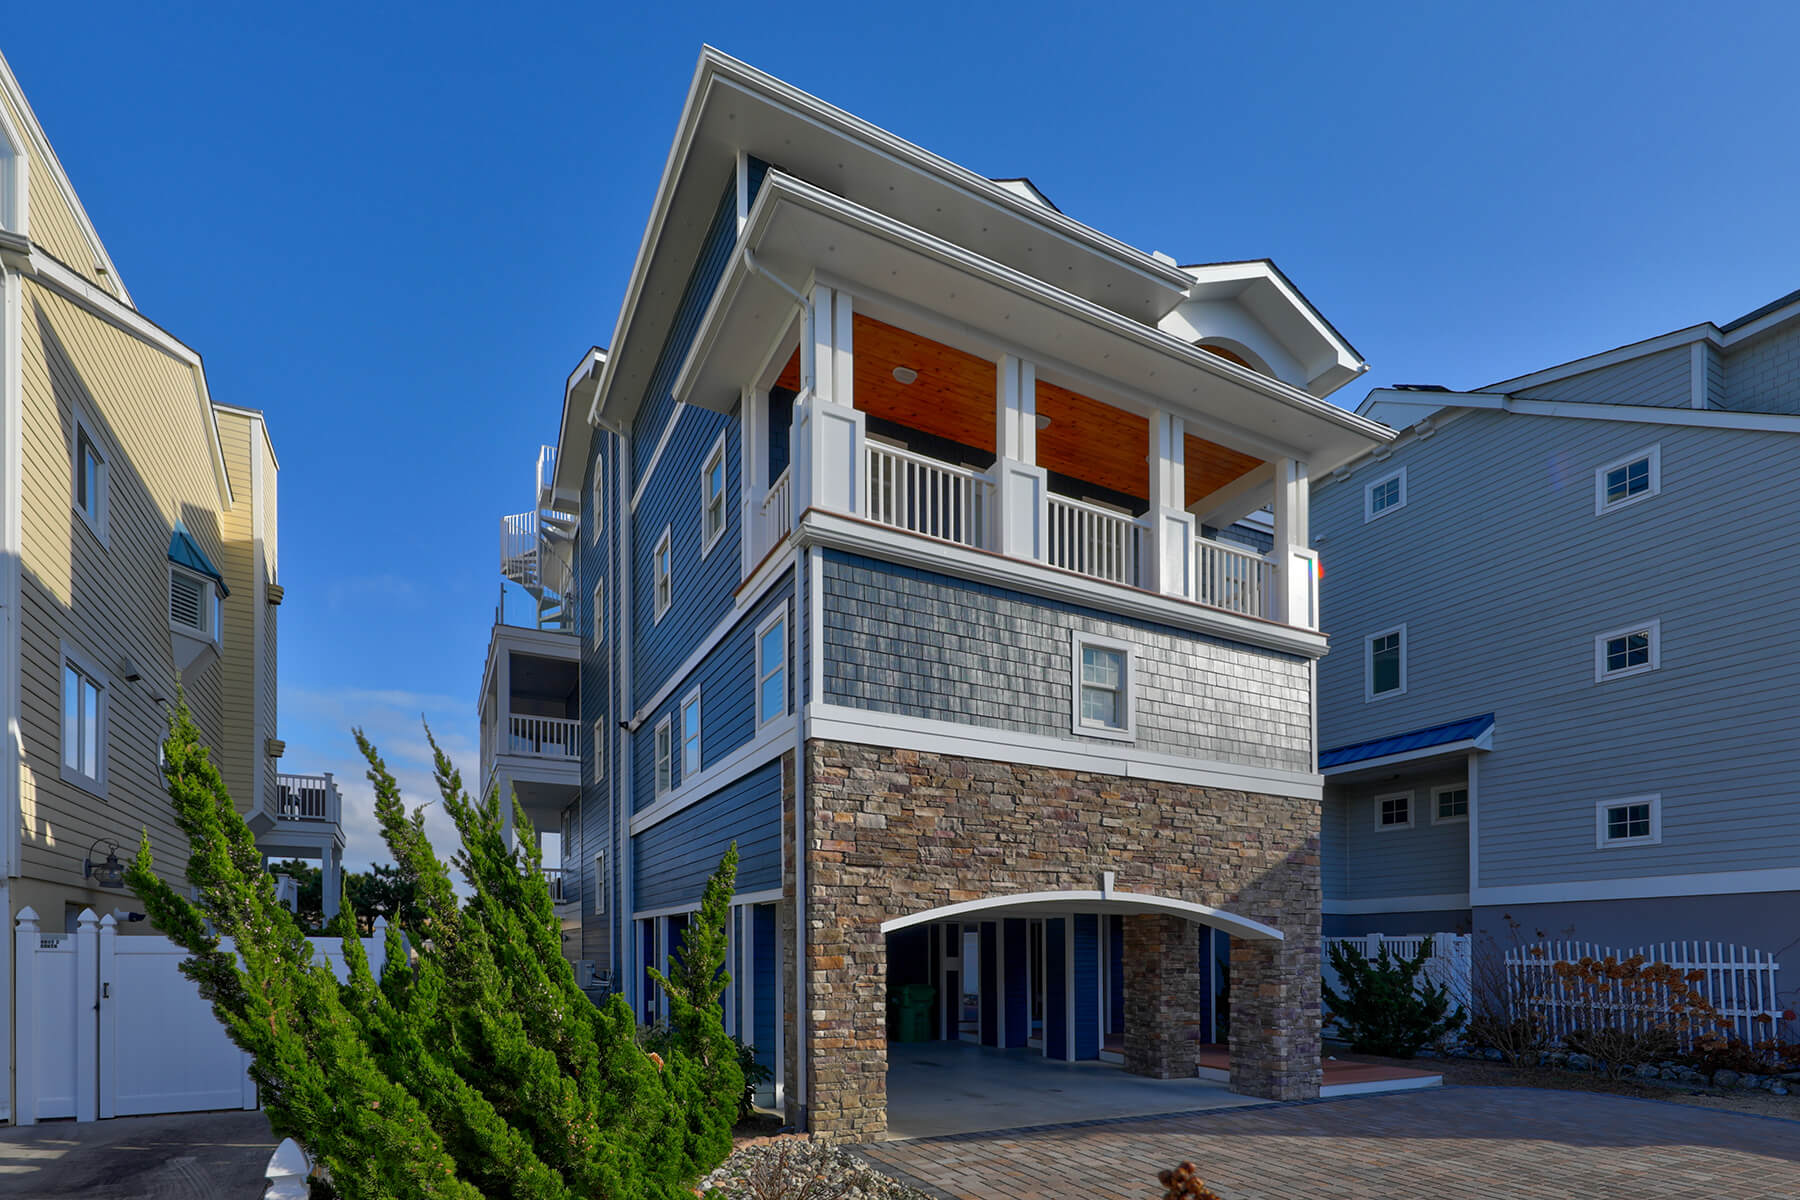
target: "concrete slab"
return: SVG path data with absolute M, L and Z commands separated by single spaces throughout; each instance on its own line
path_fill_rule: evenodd
M 234 1111 L 118 1119 L 89 1123 L 62 1121 L 0 1128 L 0 1195 L 37 1198 L 82 1197 L 86 1200 L 255 1200 L 263 1194 L 265 1169 L 277 1143 L 261 1111 Z
M 1045 1059 L 1035 1050 L 999 1050 L 968 1043 L 932 1042 L 888 1045 L 888 1138 L 908 1139 L 1115 1118 L 1260 1104 L 1264 1101 L 1233 1094 L 1220 1083 L 1198 1079 L 1154 1080 L 1130 1074 L 1117 1065 L 1101 1062 L 1068 1063 Z

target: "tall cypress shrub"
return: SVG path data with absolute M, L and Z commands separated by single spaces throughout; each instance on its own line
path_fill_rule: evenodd
M 176 820 L 191 845 L 187 876 L 199 898 L 192 903 L 157 877 L 146 837 L 127 875 L 156 926 L 192 954 L 184 965 L 236 1043 L 247 1051 L 273 1129 L 307 1146 L 345 1200 L 508 1197 L 535 1200 L 662 1200 L 691 1196 L 691 1182 L 726 1154 L 742 1076 L 715 1065 L 726 1039 L 716 1004 L 683 1012 L 684 1029 L 660 1065 L 639 1048 L 633 1014 L 618 996 L 597 1007 L 576 987 L 536 852 L 506 847 L 497 795 L 472 800 L 442 749 L 433 743 L 440 799 L 462 838 L 453 862 L 466 885 L 462 900 L 424 833 L 423 808 L 408 814 L 392 775 L 359 730 L 384 839 L 417 903 L 388 933 L 387 962 L 379 978 L 372 974 L 351 913 L 339 916 L 349 980 L 340 984 L 275 897 L 254 843 L 182 704 L 171 717 L 165 768 Z M 694 942 L 697 973 L 716 947 L 704 937 Z M 527 822 L 515 805 L 523 845 L 536 846 Z M 719 976 L 724 954 L 718 953 L 708 978 Z M 728 903 L 732 864 L 723 867 Z

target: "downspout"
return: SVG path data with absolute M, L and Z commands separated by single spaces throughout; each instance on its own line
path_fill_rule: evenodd
M 595 423 L 615 436 L 614 474 L 615 498 L 611 505 L 612 547 L 617 561 L 609 589 L 617 594 L 619 619 L 611 655 L 616 683 L 609 736 L 615 738 L 620 751 L 612 758 L 608 791 L 614 798 L 612 807 L 614 877 L 618 882 L 613 905 L 616 936 L 623 939 L 621 950 L 614 955 L 626 977 L 624 991 L 634 1013 L 640 1012 L 641 965 L 637 961 L 641 948 L 627 903 L 635 894 L 635 864 L 630 841 L 629 822 L 634 741 L 624 721 L 615 718 L 631 694 L 632 679 L 633 549 L 629 504 L 633 446 L 632 435 L 624 429 L 603 421 Z

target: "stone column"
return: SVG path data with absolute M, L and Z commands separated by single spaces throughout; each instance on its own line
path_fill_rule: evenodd
M 1158 1079 L 1193 1078 L 1197 1069 L 1201 990 L 1198 951 L 1199 928 L 1181 917 L 1162 915 L 1128 915 L 1123 917 L 1125 1026 L 1124 1066 L 1132 1073 Z
M 1290 927 L 1287 941 L 1232 939 L 1230 966 L 1230 1087 L 1237 1093 L 1275 1100 L 1316 1099 L 1320 1088 L 1320 976 L 1318 935 Z

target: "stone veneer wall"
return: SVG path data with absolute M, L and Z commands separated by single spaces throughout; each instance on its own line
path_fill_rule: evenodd
M 818 1136 L 851 1141 L 880 1137 L 886 1129 L 886 948 L 881 922 L 963 901 L 1025 892 L 1099 889 L 1101 871 L 1115 871 L 1115 889 L 1192 901 L 1271 925 L 1286 934 L 1285 941 L 1233 941 L 1231 990 L 1233 1087 L 1276 1100 L 1316 1096 L 1319 1085 L 1319 802 L 1309 800 L 813 739 L 806 746 L 806 930 L 809 1128 Z

